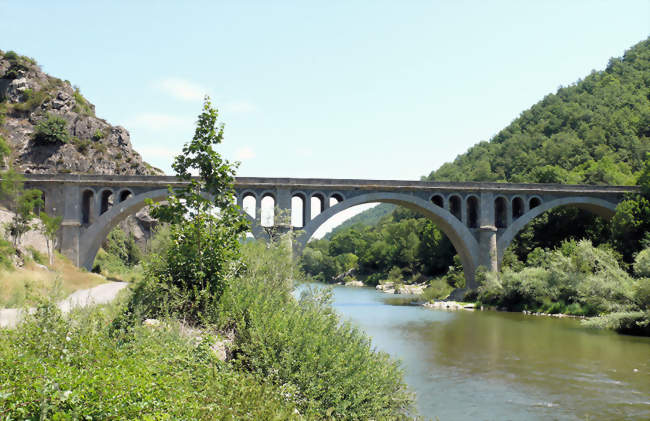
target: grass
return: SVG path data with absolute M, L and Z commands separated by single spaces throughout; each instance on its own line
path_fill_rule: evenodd
M 4 268 L 0 269 L 0 307 L 8 308 L 34 304 L 42 297 L 56 296 L 62 298 L 77 290 L 91 288 L 105 282 L 105 278 L 96 274 L 87 272 L 76 267 L 67 259 L 60 255 L 56 255 L 53 267 L 48 269 L 41 267 L 33 261 L 27 261 L 24 267 L 19 269 L 10 269 Z

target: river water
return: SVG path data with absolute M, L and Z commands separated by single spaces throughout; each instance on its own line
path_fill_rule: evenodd
M 578 320 L 552 318 L 493 311 L 451 311 L 427 309 L 420 306 L 404 305 L 406 300 L 370 289 L 334 286 L 334 307 L 346 319 L 360 326 L 371 337 L 377 349 L 384 351 L 401 360 L 406 374 L 406 382 L 416 394 L 416 402 L 421 416 L 442 421 L 455 420 L 608 420 L 629 419 L 650 420 L 650 339 L 621 335 L 612 332 L 582 328 Z

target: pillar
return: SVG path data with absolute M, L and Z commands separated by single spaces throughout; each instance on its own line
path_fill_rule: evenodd
M 306 193 L 303 205 L 303 229 L 311 220 L 311 197 L 308 193 L 307 195 Z
M 65 184 L 63 190 L 63 219 L 61 223 L 61 252 L 67 257 L 78 267 L 80 263 L 79 254 L 79 243 L 81 228 L 81 194 L 78 185 Z
M 485 266 L 487 270 L 495 272 L 498 271 L 497 231 L 495 224 L 495 214 L 494 195 L 490 192 L 481 192 L 480 199 L 479 224 L 480 229 L 479 238 L 479 250 L 480 248 L 479 265 Z

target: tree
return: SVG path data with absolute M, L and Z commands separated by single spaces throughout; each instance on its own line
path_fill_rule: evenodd
M 22 235 L 31 229 L 31 221 L 35 218 L 34 209 L 43 207 L 42 192 L 37 189 L 24 189 L 24 177 L 12 169 L 10 169 L 2 174 L 2 181 L 0 184 L 0 198 L 7 201 L 10 210 L 13 214 L 12 220 L 6 224 L 6 229 L 8 233 L 12 238 L 13 245 L 15 246 L 20 242 Z
M 61 224 L 62 218 L 61 216 L 49 216 L 46 212 L 41 212 L 39 216 L 41 221 L 40 229 L 43 235 L 45 236 L 49 259 L 49 263 L 51 266 L 54 262 L 53 258 L 54 256 L 54 249 L 57 244 L 57 234 Z
M 161 261 L 149 267 L 148 275 L 178 292 L 184 297 L 174 310 L 183 313 L 187 320 L 201 322 L 210 307 L 215 305 L 232 275 L 239 257 L 239 239 L 248 229 L 246 221 L 235 204 L 233 187 L 235 166 L 222 158 L 213 148 L 223 140 L 223 124 L 217 123 L 218 113 L 206 96 L 193 139 L 183 147 L 182 154 L 175 157 L 173 167 L 179 180 L 185 182 L 186 186 L 171 190 L 166 204 L 154 204 L 151 214 L 163 222 L 170 223 L 170 236 L 172 240 Z

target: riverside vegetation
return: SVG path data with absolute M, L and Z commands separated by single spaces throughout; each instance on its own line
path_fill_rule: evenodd
M 365 333 L 340 320 L 332 308 L 328 291 L 308 290 L 297 300 L 291 295 L 295 283 L 301 275 L 283 239 L 270 243 L 250 242 L 242 245 L 239 240 L 246 227 L 232 202 L 233 166 L 216 154 L 212 146 L 221 142 L 224 128 L 217 123 L 217 113 L 206 100 L 194 137 L 173 164 L 179 178 L 189 179 L 190 171 L 199 170 L 200 180 L 193 179 L 186 189 L 174 191 L 167 205 L 154 205 L 154 214 L 165 223 L 152 242 L 149 252 L 140 257 L 141 279 L 114 304 L 61 314 L 51 302 L 45 301 L 14 330 L 0 330 L 0 419 L 105 419 L 404 419 L 413 417 L 412 398 L 405 385 L 399 364 L 374 349 Z M 126 268 L 129 257 L 127 238 L 120 252 Z M 220 358 L 214 347 L 226 343 L 226 358 Z M 115 250 L 107 249 L 105 263 L 113 259 Z M 200 194 L 203 190 L 212 194 L 210 202 Z M 156 318 L 157 323 L 143 321 Z
M 648 275 L 635 269 L 642 264 L 650 246 L 650 71 L 650 38 L 627 50 L 622 58 L 612 58 L 604 71 L 596 71 L 571 86 L 562 87 L 527 110 L 490 140 L 481 142 L 422 179 L 432 181 L 469 181 L 640 185 L 643 193 L 631 196 L 620 204 L 611 222 L 579 209 L 559 208 L 545 213 L 534 220 L 517 236 L 504 256 L 502 274 L 486 276 L 481 289 L 466 298 L 513 311 L 554 312 L 601 317 L 588 323 L 629 333 L 648 334 L 650 319 L 648 311 Z M 382 204 L 335 230 L 324 239 L 309 243 L 301 259 L 301 265 L 307 274 L 320 281 L 331 282 L 342 274 L 356 277 L 369 285 L 387 282 L 400 283 L 429 282 L 424 297 L 428 300 L 445 298 L 453 289 L 465 287 L 462 269 L 451 243 L 433 223 L 413 211 Z M 589 294 L 600 294 L 607 304 L 592 303 Z M 572 277 L 559 276 L 558 267 L 564 267 Z

